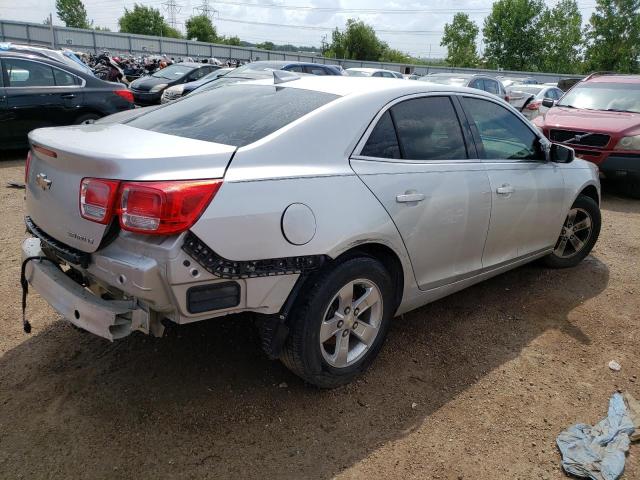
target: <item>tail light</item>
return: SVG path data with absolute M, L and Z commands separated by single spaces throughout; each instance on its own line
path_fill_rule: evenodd
M 136 182 L 123 183 L 121 191 L 121 202 L 119 210 L 121 227 L 125 230 L 136 232 L 163 235 L 175 234 L 186 230 L 194 224 L 222 185 L 222 180 L 205 180 L 201 181 Z
M 208 180 L 143 182 L 122 182 L 114 180 L 87 178 L 82 180 L 80 192 L 80 206 L 81 216 L 88 220 L 104 224 L 109 223 L 115 214 L 119 215 L 121 228 L 128 231 L 159 235 L 167 235 L 179 233 L 188 229 L 195 223 L 214 197 L 222 184 L 222 179 Z
M 29 150 L 26 158 L 25 165 L 24 182 L 26 186 L 27 182 L 28 184 L 31 159 L 31 150 Z
M 118 191 L 119 181 L 115 180 L 107 180 L 91 178 L 86 178 L 82 180 L 80 188 L 80 208 L 81 216 L 88 220 L 103 224 L 108 224 L 112 219 Z
M 539 109 L 541 102 L 539 101 L 531 101 L 526 107 L 526 109 L 534 111 Z
M 504 98 L 504 100 L 508 103 L 510 101 L 510 97 L 509 95 L 505 95 Z
M 112 92 L 117 95 L 131 103 L 135 102 L 134 101 L 134 97 L 133 94 L 130 90 L 124 89 L 120 89 L 122 90 L 116 90 Z

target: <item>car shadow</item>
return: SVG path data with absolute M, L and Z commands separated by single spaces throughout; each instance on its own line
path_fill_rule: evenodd
M 68 478 L 330 478 L 369 455 L 381 445 L 404 436 L 421 425 L 425 419 L 491 371 L 517 357 L 523 348 L 547 330 L 558 329 L 572 338 L 566 340 L 589 345 L 590 339 L 567 318 L 572 309 L 605 290 L 610 270 L 593 255 L 575 269 L 547 270 L 534 263 L 507 273 L 395 319 L 383 351 L 371 370 L 356 383 L 327 392 L 305 385 L 277 362 L 270 361 L 263 355 L 250 316 L 236 316 L 177 328 L 161 340 L 136 334 L 112 344 L 58 321 L 0 357 L 0 418 L 1 432 L 0 477 L 9 478 L 20 472 L 27 478 L 36 476 L 37 468 Z
M 601 185 L 602 187 L 602 206 L 604 210 L 610 210 L 622 213 L 640 213 L 640 200 L 631 198 L 620 191 L 619 186 L 614 182 L 603 180 Z

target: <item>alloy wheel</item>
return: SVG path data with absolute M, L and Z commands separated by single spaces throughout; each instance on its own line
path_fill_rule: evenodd
M 588 243 L 592 233 L 593 223 L 591 216 L 587 211 L 581 208 L 572 208 L 569 212 L 562 229 L 561 234 L 554 249 L 554 254 L 561 258 L 569 258 L 578 254 Z
M 361 359 L 373 344 L 379 333 L 383 314 L 383 300 L 380 290 L 376 284 L 366 279 L 357 279 L 346 284 L 339 290 L 329 304 L 320 327 L 319 341 L 323 357 L 328 364 L 336 368 L 343 368 L 351 365 Z

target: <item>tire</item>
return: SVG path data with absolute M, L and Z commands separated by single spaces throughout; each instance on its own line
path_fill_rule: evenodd
M 380 262 L 370 257 L 353 257 L 343 261 L 312 279 L 294 308 L 290 317 L 290 333 L 284 346 L 280 359 L 291 371 L 309 383 L 322 388 L 332 388 L 349 383 L 364 372 L 377 356 L 385 338 L 396 307 L 394 300 L 394 288 L 390 274 Z M 372 304 L 363 311 L 358 313 L 356 302 L 362 298 L 367 290 Z M 347 356 L 344 349 L 340 349 L 339 345 L 346 346 Z M 321 334 L 325 341 L 321 344 Z M 368 341 L 363 341 L 360 336 Z
M 74 124 L 77 125 L 88 123 L 92 123 L 92 121 L 94 121 L 100 118 L 101 118 L 101 116 L 97 114 L 93 113 L 88 113 L 80 116 L 76 118 Z
M 579 264 L 591 251 L 598 239 L 601 227 L 601 214 L 598 204 L 591 198 L 581 194 L 573 204 L 564 222 L 561 235 L 556 243 L 554 252 L 543 258 L 546 266 L 553 268 L 564 268 L 573 267 Z

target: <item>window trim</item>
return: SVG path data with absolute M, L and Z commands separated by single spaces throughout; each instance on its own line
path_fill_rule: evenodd
M 15 86 L 7 85 L 3 88 L 10 89 L 41 89 L 46 88 L 61 89 L 84 88 L 86 84 L 86 80 L 83 78 L 63 68 L 61 68 L 56 65 L 55 66 L 48 63 L 29 58 L 25 58 L 11 57 L 10 58 L 4 57 L 0 65 L 0 71 L 3 83 L 5 79 L 5 64 L 7 60 L 16 60 L 41 64 L 46 66 L 52 69 L 52 76 L 53 74 L 53 69 L 61 70 L 75 78 L 80 79 L 81 83 L 78 85 L 68 85 L 38 86 Z
M 465 93 L 458 96 L 461 109 L 469 126 L 470 131 L 473 137 L 478 159 L 481 163 L 509 163 L 520 164 L 529 163 L 533 164 L 550 163 L 544 152 L 552 143 L 543 136 L 531 123 L 518 118 L 535 136 L 541 144 L 541 149 L 543 152 L 543 158 L 538 160 L 522 159 L 494 159 L 484 158 L 484 145 L 482 142 L 481 137 L 474 124 L 469 119 L 470 115 L 464 105 L 463 98 L 471 98 L 488 101 L 508 111 L 514 107 L 506 105 L 493 95 L 488 92 L 487 93 L 495 98 L 489 98 L 485 96 Z
M 389 102 L 375 115 L 358 142 L 349 159 L 412 164 L 434 164 L 467 163 L 477 163 L 482 161 L 476 151 L 475 141 L 474 137 L 469 137 L 465 128 L 470 126 L 458 99 L 456 98 L 461 95 L 457 92 L 437 91 L 439 92 L 424 92 L 404 95 L 396 98 Z M 382 116 L 394 106 L 405 101 L 422 98 L 429 98 L 431 97 L 448 97 L 451 103 L 461 128 L 461 132 L 467 153 L 467 159 L 447 159 L 431 160 L 427 159 L 415 160 L 402 158 L 398 159 L 360 155 L 372 133 Z M 393 113 L 389 111 L 394 127 L 402 157 L 405 155 L 399 138 Z

